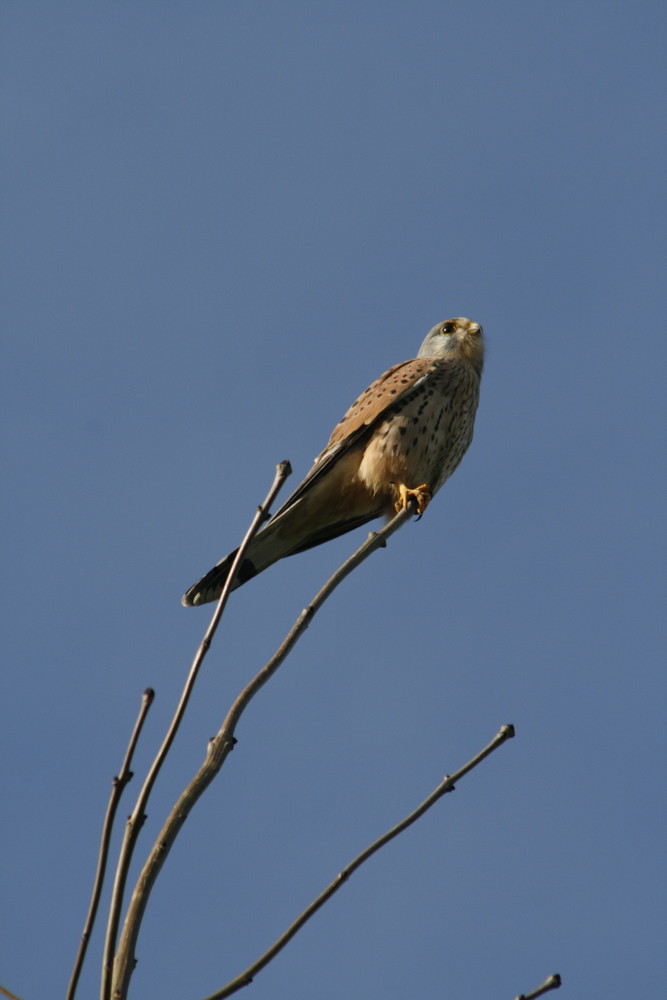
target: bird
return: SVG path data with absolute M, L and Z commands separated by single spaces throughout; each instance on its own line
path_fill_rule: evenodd
M 412 502 L 420 518 L 432 498 L 459 465 L 472 440 L 484 360 L 483 327 L 464 316 L 439 322 L 428 332 L 415 358 L 392 366 L 358 397 L 335 427 L 326 446 L 302 482 L 252 540 L 240 564 L 232 589 L 238 588 L 282 558 L 313 548 L 383 515 L 389 518 Z M 183 606 L 198 606 L 219 599 L 238 549 L 233 551 L 188 589 L 182 599 Z

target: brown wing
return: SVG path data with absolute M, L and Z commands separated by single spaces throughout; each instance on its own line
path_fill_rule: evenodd
M 433 368 L 433 358 L 412 359 L 395 365 L 383 374 L 359 396 L 333 430 L 327 446 L 320 458 L 334 445 L 348 437 L 363 425 L 369 425 L 421 378 Z
M 400 403 L 415 387 L 417 383 L 437 369 L 440 362 L 432 358 L 408 360 L 390 368 L 359 396 L 333 430 L 327 446 L 318 457 L 305 478 L 268 523 L 275 521 L 295 505 L 312 486 L 318 480 L 351 448 L 358 444 L 365 437 L 370 437 L 374 428 L 395 405 Z

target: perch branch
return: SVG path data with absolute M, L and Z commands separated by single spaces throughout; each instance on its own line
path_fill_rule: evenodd
M 290 462 L 284 461 L 277 465 L 274 481 L 263 504 L 259 506 L 250 526 L 240 546 L 217 604 L 210 624 L 196 653 L 175 713 L 164 740 L 152 764 L 138 798 L 134 809 L 127 822 L 115 877 L 104 949 L 101 995 L 102 1000 L 109 1000 L 111 993 L 113 961 L 122 904 L 128 872 L 138 835 L 145 819 L 145 809 L 153 786 L 180 725 L 200 669 L 222 615 L 237 572 L 248 546 L 264 521 L 270 516 L 269 509 L 285 480 L 291 473 Z
M 110 840 L 116 813 L 124 788 L 132 778 L 131 761 L 142 729 L 155 694 L 150 687 L 143 692 L 141 705 L 119 773 L 112 781 L 112 788 L 103 825 L 97 866 L 89 908 L 65 1000 L 73 1000 L 84 961 L 98 908 L 108 859 Z
M 124 1000 L 134 965 L 135 948 L 142 919 L 151 892 L 158 874 L 178 834 L 194 805 L 220 770 L 236 741 L 234 734 L 241 715 L 255 695 L 277 670 L 324 602 L 350 573 L 374 551 L 386 545 L 386 540 L 416 512 L 416 502 L 412 501 L 379 531 L 371 533 L 367 539 L 351 557 L 346 560 L 321 589 L 311 603 L 301 613 L 276 653 L 239 694 L 229 711 L 217 735 L 209 742 L 206 758 L 173 807 L 151 850 L 137 881 L 131 898 L 120 939 L 113 972 L 114 1000 Z
M 561 986 L 561 978 L 559 974 L 552 974 L 542 984 L 533 991 L 528 994 L 521 994 L 516 997 L 515 1000 L 535 1000 L 539 997 L 552 990 L 557 989 Z
M 263 955 L 243 972 L 220 990 L 209 996 L 205 1000 L 222 1000 L 252 982 L 255 975 L 269 963 L 286 945 L 309 919 L 331 898 L 360 866 L 385 845 L 414 823 L 443 796 L 454 789 L 457 782 L 505 742 L 514 736 L 514 726 L 505 724 L 490 743 L 467 763 L 452 775 L 445 777 L 429 796 L 412 812 L 369 846 L 341 871 L 325 889 L 301 914 Z

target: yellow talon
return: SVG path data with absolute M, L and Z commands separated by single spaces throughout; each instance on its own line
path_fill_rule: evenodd
M 420 518 L 426 509 L 431 499 L 431 492 L 428 484 L 423 484 L 413 489 L 408 488 L 405 484 L 402 483 L 397 485 L 393 484 L 396 495 L 395 508 L 398 513 L 406 507 L 411 500 L 416 501 L 416 511 Z

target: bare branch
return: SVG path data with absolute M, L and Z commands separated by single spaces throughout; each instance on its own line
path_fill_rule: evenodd
M 10 1000 L 20 1000 L 20 998 L 10 991 L 4 987 L 0 985 L 0 994 L 6 997 Z
M 220 770 L 236 741 L 234 734 L 241 715 L 255 695 L 277 670 L 297 641 L 307 628 L 316 612 L 342 581 L 350 573 L 374 551 L 386 545 L 386 540 L 416 512 L 416 502 L 412 501 L 379 531 L 372 533 L 353 555 L 336 571 L 301 614 L 275 654 L 237 697 L 218 733 L 209 743 L 206 759 L 174 805 L 155 843 L 139 876 L 132 895 L 121 936 L 113 972 L 114 1000 L 125 999 L 134 965 L 134 954 L 140 926 L 148 900 L 158 874 L 178 834 L 194 805 Z
M 370 845 L 345 867 L 327 887 L 303 912 L 263 955 L 243 972 L 220 990 L 209 996 L 205 1000 L 223 1000 L 252 982 L 255 975 L 269 963 L 286 945 L 309 919 L 334 895 L 354 872 L 375 853 L 415 822 L 443 796 L 455 788 L 455 783 L 463 777 L 506 741 L 514 736 L 515 731 L 513 725 L 504 725 L 488 745 L 453 775 L 445 777 L 432 793 L 410 814 Z
M 521 994 L 516 997 L 515 1000 L 535 1000 L 539 997 L 552 990 L 557 989 L 561 986 L 561 978 L 559 974 L 552 974 L 542 984 L 529 994 Z
M 277 464 L 274 481 L 263 504 L 259 507 L 239 548 L 228 578 L 216 606 L 212 620 L 196 653 L 175 713 L 164 740 L 151 766 L 132 813 L 128 819 L 116 871 L 106 935 L 103 961 L 101 995 L 102 1000 L 109 1000 L 111 993 L 113 962 L 121 909 L 129 867 L 138 836 L 145 819 L 145 810 L 152 788 L 181 723 L 199 671 L 223 612 L 237 572 L 248 546 L 264 521 L 270 516 L 269 509 L 281 487 L 292 470 L 288 460 Z
M 143 693 L 141 707 L 135 723 L 119 774 L 112 780 L 112 789 L 103 826 L 97 866 L 89 908 L 65 1000 L 73 1000 L 93 927 L 102 890 L 109 850 L 109 845 L 116 813 L 124 788 L 132 778 L 131 761 L 142 729 L 155 694 L 149 687 Z

